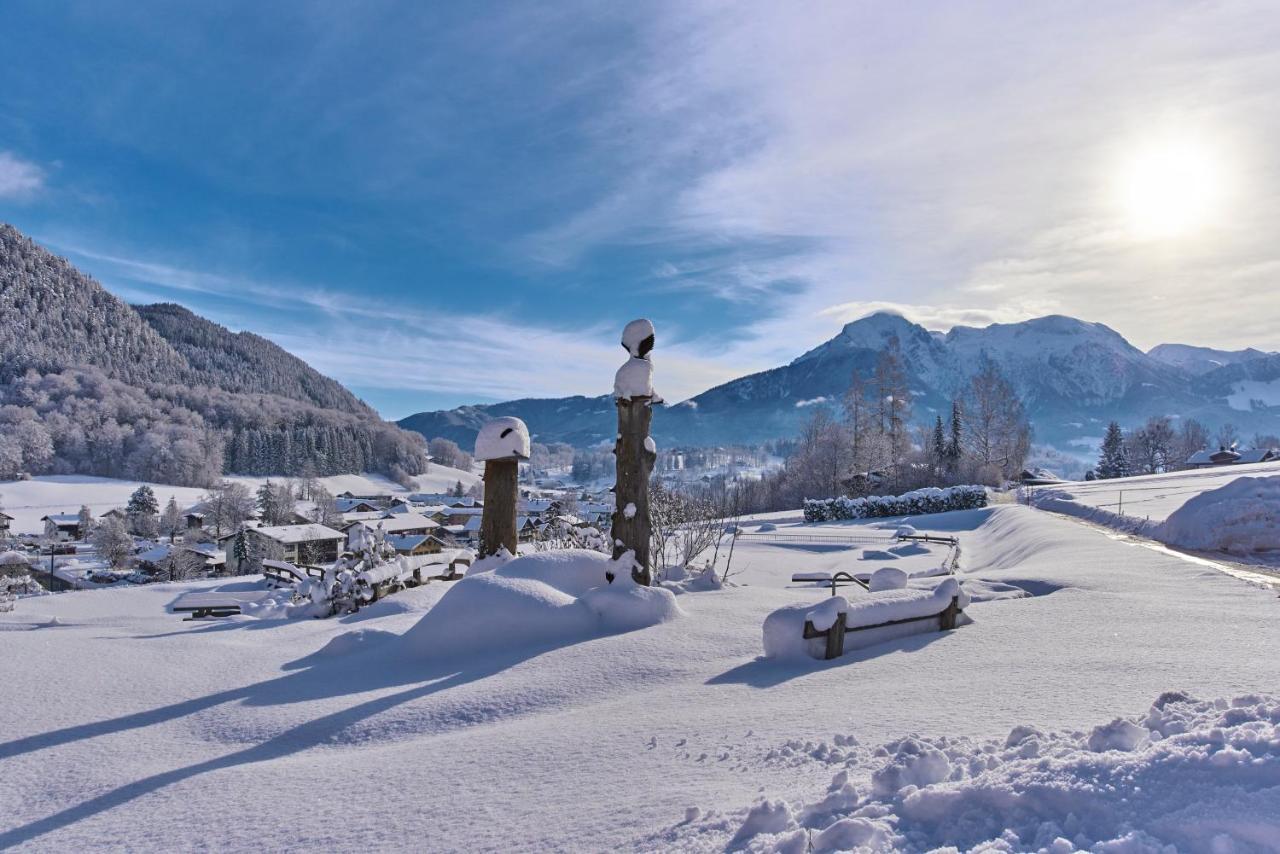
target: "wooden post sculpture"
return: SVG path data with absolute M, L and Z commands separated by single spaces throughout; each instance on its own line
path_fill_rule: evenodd
M 652 364 L 648 356 L 654 345 L 654 327 L 648 319 L 639 319 L 628 323 L 623 332 L 622 344 L 630 356 L 615 376 L 614 396 L 618 412 L 618 433 L 615 446 L 616 467 L 615 508 L 612 519 L 613 556 L 615 560 L 630 550 L 634 556 L 632 575 L 637 584 L 651 585 L 650 548 L 651 526 L 649 504 L 649 480 L 656 457 L 656 448 L 649 434 L 653 405 L 662 402 L 652 387 Z
M 474 458 L 485 462 L 484 482 L 485 492 L 481 524 L 479 558 L 495 555 L 504 549 L 512 556 L 516 556 L 518 545 L 517 518 L 518 483 L 518 467 L 520 460 L 528 460 L 530 452 L 530 438 L 527 427 L 522 420 L 512 417 L 498 417 L 484 424 L 477 435 Z

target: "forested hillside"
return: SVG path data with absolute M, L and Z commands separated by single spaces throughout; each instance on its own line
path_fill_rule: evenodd
M 233 333 L 178 306 L 165 304 L 133 309 L 66 262 L 45 251 L 10 226 L 0 224 L 0 477 L 18 472 L 81 473 L 201 486 L 225 473 L 326 475 L 375 470 L 398 476 L 426 471 L 425 441 L 382 420 L 342 386 L 260 336 Z

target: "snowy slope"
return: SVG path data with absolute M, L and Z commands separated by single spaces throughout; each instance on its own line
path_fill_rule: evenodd
M 76 513 L 82 504 L 87 504 L 95 515 L 126 504 L 130 495 L 142 482 L 78 475 L 37 476 L 27 481 L 0 482 L 0 508 L 14 519 L 12 526 L 14 533 L 39 533 L 43 528 L 40 518 L 51 513 Z M 350 491 L 356 494 L 407 494 L 411 492 L 442 492 L 451 490 L 460 480 L 466 488 L 480 481 L 476 474 L 433 463 L 428 472 L 415 478 L 417 489 L 409 491 L 379 474 L 339 475 L 317 479 L 335 494 Z M 184 509 L 196 502 L 204 493 L 204 489 L 163 484 L 150 484 L 162 508 L 172 495 Z M 254 490 L 268 478 L 235 476 L 227 479 L 244 483 Z
M 776 531 L 742 541 L 735 559 L 740 587 L 678 597 L 684 617 L 643 631 L 433 662 L 406 653 L 399 639 L 434 604 L 445 584 L 397 595 L 344 620 L 182 622 L 162 610 L 186 585 L 64 594 L 20 601 L 16 612 L 2 616 L 6 668 L 0 713 L 0 845 L 47 852 L 95 848 L 188 850 L 215 840 L 218 850 L 724 850 L 759 796 L 813 804 L 824 798 L 836 770 L 861 787 L 901 751 L 874 752 L 914 731 L 929 739 L 1005 739 L 1017 725 L 1069 733 L 1141 711 L 1171 688 L 1210 698 L 1271 689 L 1280 683 L 1280 659 L 1256 652 L 1280 644 L 1275 595 L 1171 555 L 1133 547 L 1069 520 L 1010 505 L 911 521 L 918 528 L 959 532 L 965 577 L 978 589 L 1031 592 L 1030 598 L 993 598 L 970 607 L 975 624 L 945 635 L 925 635 L 869 649 L 831 663 L 774 664 L 761 660 L 761 620 L 779 605 L 825 596 L 810 585 L 791 585 L 792 571 L 873 567 L 901 560 L 868 554 L 892 529 L 850 522 L 819 527 L 818 533 L 868 539 L 862 545 L 768 540 L 763 535 L 815 533 L 776 514 Z M 1222 777 L 1242 799 L 1277 785 L 1274 766 L 1263 764 L 1250 777 Z M 851 766 L 834 756 L 835 735 L 863 746 Z M 995 834 L 1012 817 L 978 803 Z M 1201 775 L 1198 792 L 1228 791 Z M 1260 832 L 1276 831 L 1274 813 L 1255 824 Z

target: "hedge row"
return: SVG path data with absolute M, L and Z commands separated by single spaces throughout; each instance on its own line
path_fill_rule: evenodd
M 805 499 L 804 504 L 805 522 L 817 522 L 911 515 L 921 515 L 986 507 L 988 502 L 987 491 L 982 485 L 960 485 L 946 488 L 931 487 L 916 490 L 897 496 L 872 496 L 860 498 Z

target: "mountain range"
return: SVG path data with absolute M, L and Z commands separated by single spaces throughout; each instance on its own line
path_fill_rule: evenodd
M 738 378 L 654 413 L 654 438 L 669 446 L 751 444 L 795 436 L 816 405 L 838 407 L 855 371 L 869 379 L 879 354 L 895 336 L 901 349 L 919 423 L 932 422 L 935 413 L 945 415 L 985 356 L 995 362 L 1021 395 L 1034 425 L 1036 441 L 1080 458 L 1091 457 L 1108 421 L 1115 419 L 1128 427 L 1158 413 L 1200 420 L 1212 428 L 1231 421 L 1243 435 L 1280 432 L 1280 355 L 1255 350 L 1225 351 L 1167 343 L 1144 353 L 1107 326 L 1058 315 L 984 327 L 957 326 L 945 333 L 931 331 L 896 314 L 880 312 L 846 324 L 838 335 L 779 367 Z M 611 440 L 614 430 L 612 399 L 606 396 L 529 399 L 419 413 L 400 420 L 400 425 L 432 437 L 445 436 L 467 447 L 484 421 L 501 414 L 523 417 L 539 442 L 563 441 L 583 447 Z
M 385 421 L 343 386 L 266 339 L 248 332 L 233 332 L 174 304 L 130 306 L 60 257 L 51 254 L 11 226 L 0 223 L 0 476 L 20 471 L 95 474 L 201 485 L 226 473 L 269 475 L 330 474 L 366 471 L 415 474 L 426 469 L 425 447 L 420 438 Z

